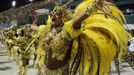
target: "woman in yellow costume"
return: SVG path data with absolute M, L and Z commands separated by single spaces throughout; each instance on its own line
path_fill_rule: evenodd
M 65 14 L 65 10 L 63 10 L 63 8 L 58 7 L 60 8 L 54 9 L 54 10 L 51 16 L 51 21 L 46 26 L 39 28 L 39 33 L 27 48 L 28 49 L 33 42 L 38 39 L 39 40 L 38 53 L 37 51 L 38 58 L 39 70 L 39 75 L 74 75 L 79 72 L 79 75 L 107 75 L 110 70 L 110 66 L 112 61 L 114 60 L 115 56 L 117 56 L 121 57 L 121 56 L 127 49 L 127 42 L 130 37 L 130 36 L 125 30 L 123 27 L 123 22 L 122 20 L 123 16 L 121 12 L 114 6 L 113 7 L 111 3 L 108 3 L 102 0 L 96 0 L 96 2 L 93 1 L 95 0 L 85 0 L 79 5 L 78 6 L 75 11 L 74 16 L 70 21 L 64 21 L 65 17 L 69 14 Z M 44 58 L 42 62 L 42 59 L 39 58 Z

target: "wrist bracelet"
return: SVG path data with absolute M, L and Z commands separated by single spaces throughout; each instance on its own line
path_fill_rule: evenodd
M 93 5 L 92 6 L 88 6 L 86 10 L 86 13 L 89 15 L 95 12 L 97 12 L 97 8 Z

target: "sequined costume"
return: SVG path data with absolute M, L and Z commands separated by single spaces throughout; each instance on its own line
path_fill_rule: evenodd
M 4 42 L 4 43 L 7 48 L 8 54 L 9 54 L 9 58 L 13 58 L 13 60 L 16 60 L 18 71 L 18 75 L 25 75 L 27 74 L 27 70 L 29 63 L 29 61 L 31 57 L 32 54 L 33 56 L 34 51 L 34 47 L 32 46 L 26 53 L 25 50 L 30 42 L 31 42 L 32 38 L 32 34 L 29 30 L 29 29 L 33 29 L 29 26 L 12 26 L 14 27 L 10 27 L 8 30 L 4 30 L 3 34 L 4 40 L 3 38 Z M 21 63 L 22 61 L 22 65 Z
M 69 23 L 71 22 L 68 23 L 62 27 L 52 28 L 52 30 L 46 34 L 46 38 L 42 40 L 45 42 L 43 42 L 44 62 L 45 63 L 40 66 L 41 72 L 40 70 L 40 75 L 44 75 L 46 74 L 51 75 L 55 74 L 56 75 L 64 75 L 62 74 L 68 75 L 69 71 L 69 66 L 70 54 L 72 47 L 72 45 L 71 47 L 73 41 L 71 40 L 79 35 L 78 34 L 80 34 L 80 30 L 74 30 Z M 71 29 L 70 30 L 68 30 L 72 32 L 66 32 L 68 31 L 64 28 L 66 27 Z M 71 34 L 76 34 L 78 35 L 69 35 Z
M 49 21 L 48 19 L 48 25 L 39 27 L 39 29 L 38 33 L 33 40 L 29 45 L 27 49 L 28 49 L 33 42 L 37 40 L 39 42 L 37 52 L 37 63 L 39 66 L 39 75 L 76 75 L 74 74 L 78 73 L 81 75 L 107 75 L 110 70 L 110 66 L 115 57 L 118 56 L 120 60 L 120 57 L 126 52 L 127 48 L 127 42 L 131 36 L 132 35 L 129 35 L 127 31 L 124 29 L 123 24 L 125 21 L 123 14 L 120 11 L 116 6 L 106 2 L 106 5 L 112 13 L 113 14 L 107 14 L 104 12 L 98 9 L 95 10 L 95 12 L 90 9 L 94 9 L 94 7 L 92 7 L 92 3 L 94 3 L 94 0 L 84 0 L 75 10 L 74 14 L 72 16 L 71 20 L 65 21 L 64 22 L 60 28 L 60 26 L 56 27 L 53 27 L 49 24 L 51 24 L 51 16 Z M 84 12 L 87 12 L 88 17 L 83 21 L 79 23 L 79 22 L 76 24 L 80 25 L 81 23 L 80 29 L 79 27 L 75 29 L 73 26 L 74 20 L 75 22 L 74 18 L 80 16 L 79 14 L 84 11 Z M 86 8 L 91 7 L 89 10 Z M 57 15 L 59 14 L 55 14 L 53 15 Z

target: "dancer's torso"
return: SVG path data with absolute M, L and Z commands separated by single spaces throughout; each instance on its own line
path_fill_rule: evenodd
M 70 50 L 71 40 L 70 42 L 67 38 L 67 33 L 61 29 L 59 29 L 53 28 L 47 35 L 47 36 L 44 41 L 43 44 L 44 42 L 44 49 L 46 53 L 45 58 L 45 64 L 47 67 L 48 68 L 52 70 L 57 70 L 55 69 L 63 68 L 66 64 L 67 66 L 67 58 L 68 60 L 67 56 L 69 55 L 67 55 L 69 48 Z

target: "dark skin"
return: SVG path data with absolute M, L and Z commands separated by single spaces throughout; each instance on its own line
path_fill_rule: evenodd
M 74 29 L 80 29 L 81 25 L 82 22 L 89 17 L 90 14 L 86 14 L 88 13 L 85 11 L 84 11 L 79 15 L 81 16 L 78 16 L 74 19 L 73 26 Z M 94 7 L 102 11 L 106 14 L 110 14 L 110 11 L 106 5 L 104 1 L 105 0 L 95 0 L 97 1 L 93 4 L 93 8 Z
M 52 22 L 51 23 L 52 27 L 55 27 L 62 26 L 63 22 L 62 19 L 64 16 L 62 15 L 62 11 L 60 11 L 56 10 L 56 12 L 55 10 L 56 14 L 51 14 Z M 89 13 L 88 15 L 86 11 L 83 11 L 82 13 L 73 20 L 73 28 L 76 29 L 80 29 L 81 25 L 82 22 L 89 17 Z M 95 0 L 97 1 L 93 4 L 93 8 L 94 7 L 102 11 L 106 14 L 110 14 L 110 11 L 106 5 L 106 4 L 105 0 Z
M 58 69 L 58 68 L 62 67 L 67 63 L 66 60 L 62 61 L 55 59 L 57 58 L 52 58 L 52 53 L 53 53 L 51 49 L 50 51 L 48 47 L 49 52 L 48 53 L 48 61 L 45 61 L 45 63 L 49 69 L 54 70 Z M 55 12 L 49 16 L 51 16 L 51 21 L 52 19 L 51 24 L 51 28 L 54 28 L 65 25 L 63 24 L 63 20 L 64 16 L 63 15 L 64 13 L 60 10 L 57 9 L 53 11 Z M 82 12 L 80 16 L 76 17 L 73 21 L 73 28 L 76 29 L 80 29 L 81 25 L 81 24 L 85 19 L 89 17 L 89 13 L 88 15 L 85 11 L 83 12 Z M 44 47 L 47 48 L 46 46 L 49 45 L 51 40 L 52 40 L 51 36 L 48 36 L 45 41 L 44 43 Z M 97 9 L 99 5 L 100 7 L 102 6 L 98 4 L 97 6 L 95 5 L 94 5 Z M 55 66 L 52 65 L 56 64 Z M 60 65 L 57 65 L 59 64 L 60 62 Z M 103 7 L 102 8 L 103 10 Z
M 56 27 L 61 26 L 62 23 L 63 25 L 62 16 L 63 18 L 62 14 L 63 13 L 57 10 L 56 12 L 58 13 L 54 14 L 51 14 L 52 23 L 51 21 L 51 23 L 52 27 Z
M 48 58 L 45 58 L 49 61 L 45 61 L 45 63 L 43 64 L 47 65 L 48 68 L 52 70 L 55 70 L 59 68 L 63 67 L 67 64 L 67 60 L 62 60 L 64 61 L 58 60 L 56 59 L 58 58 L 53 58 L 52 55 L 53 53 L 51 49 L 49 51 L 49 48 L 47 54 Z M 51 28 L 55 28 L 61 26 L 61 29 L 64 24 L 63 23 L 63 15 L 61 11 L 57 9 L 58 10 L 55 10 L 53 14 L 49 15 L 51 16 L 51 21 L 52 19 L 51 24 Z M 51 36 L 48 36 L 44 39 L 46 39 L 44 43 L 44 47 L 48 46 L 50 44 L 50 40 L 51 42 L 53 40 Z M 66 44 L 68 44 L 67 42 Z M 56 13 L 55 14 L 55 12 L 56 12 Z
M 65 16 L 62 15 L 62 11 L 55 10 L 57 11 L 54 11 L 58 13 L 54 14 L 51 15 L 52 21 L 51 23 L 52 27 L 57 27 L 62 25 L 60 24 L 63 24 L 62 18 Z M 89 17 L 89 13 L 88 15 L 87 12 L 83 11 L 81 14 L 74 19 L 73 26 L 74 29 L 80 29 L 81 25 L 82 22 Z M 97 1 L 93 4 L 93 8 L 94 7 L 102 11 L 106 14 L 110 14 L 110 11 L 106 5 L 106 4 L 105 0 L 95 0 Z

